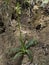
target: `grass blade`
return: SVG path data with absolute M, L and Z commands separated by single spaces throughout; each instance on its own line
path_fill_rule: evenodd
M 22 52 L 20 52 L 16 54 L 13 59 L 15 60 L 17 58 L 23 55 Z
M 32 39 L 29 41 L 28 42 L 26 45 L 26 48 L 30 48 L 28 47 L 33 46 L 37 44 L 37 40 Z
M 32 52 L 29 50 L 26 51 L 26 52 L 29 59 L 32 64 L 33 59 Z
M 9 49 L 8 53 L 9 55 L 17 53 L 21 50 L 21 47 L 17 47 L 19 48 L 13 48 Z

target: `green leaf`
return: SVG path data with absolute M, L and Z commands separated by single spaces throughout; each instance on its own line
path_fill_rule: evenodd
M 26 53 L 31 63 L 33 60 L 32 52 L 29 50 L 27 50 Z
M 17 53 L 21 50 L 21 47 L 17 48 L 13 48 L 9 49 L 8 55 L 9 53 L 9 55 Z
M 27 2 L 30 3 L 30 0 L 26 0 L 23 2 Z
M 22 52 L 18 52 L 14 57 L 13 59 L 15 60 L 17 58 L 23 55 L 23 53 Z
M 19 3 L 17 3 L 15 9 L 17 14 L 21 14 L 21 7 Z
M 37 40 L 33 39 L 31 39 L 31 41 L 30 39 L 26 45 L 26 48 L 30 48 L 28 47 L 33 46 L 37 44 Z

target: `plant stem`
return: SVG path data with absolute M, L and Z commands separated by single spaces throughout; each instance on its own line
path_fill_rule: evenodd
M 24 44 L 22 35 L 21 30 L 20 18 L 18 16 L 18 26 L 19 26 L 20 38 L 19 38 L 22 48 L 25 48 L 25 44 Z

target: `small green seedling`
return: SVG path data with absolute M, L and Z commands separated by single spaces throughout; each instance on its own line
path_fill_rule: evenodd
M 37 41 L 33 39 L 30 40 L 25 44 L 21 36 L 20 35 L 20 39 L 19 39 L 21 46 L 18 48 L 14 48 L 13 47 L 12 52 L 16 54 L 14 55 L 13 60 L 14 60 L 19 57 L 22 56 L 27 55 L 31 63 L 33 60 L 32 54 L 31 50 L 29 50 L 30 47 L 36 45 L 37 43 Z

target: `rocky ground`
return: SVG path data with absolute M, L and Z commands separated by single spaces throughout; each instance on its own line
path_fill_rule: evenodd
M 30 50 L 32 50 L 33 60 L 34 61 L 30 64 L 28 57 L 25 55 L 22 61 L 23 62 L 20 62 L 22 58 L 18 59 L 20 58 L 18 58 L 14 61 L 10 59 L 8 55 L 6 53 L 10 47 L 11 48 L 18 47 L 19 46 L 18 42 L 19 44 L 19 30 L 17 26 L 17 20 L 14 19 L 16 18 L 12 19 L 11 18 L 13 13 L 13 9 L 15 6 L 15 1 L 11 0 L 10 4 L 8 5 L 11 7 L 6 10 L 4 9 L 6 5 L 4 4 L 2 0 L 0 0 L 0 65 L 21 65 L 19 64 L 23 65 L 49 65 L 49 10 L 48 12 L 44 9 L 45 10 L 41 9 L 38 9 L 38 6 L 36 10 L 33 8 L 32 10 L 31 19 L 29 16 L 29 10 L 22 11 L 24 12 L 21 16 L 21 21 L 20 19 L 21 24 L 21 28 L 22 34 L 26 39 L 27 37 L 27 41 L 28 40 L 32 38 L 34 38 L 40 42 L 35 46 L 30 48 Z M 37 9 L 37 13 L 36 12 Z

